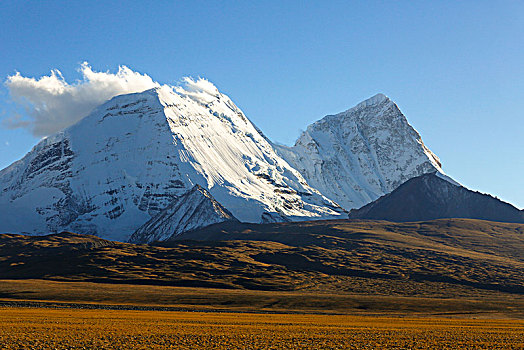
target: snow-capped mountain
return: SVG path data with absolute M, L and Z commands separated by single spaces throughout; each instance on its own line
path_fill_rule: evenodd
M 346 209 L 358 208 L 393 190 L 408 179 L 427 173 L 437 171 L 441 172 L 440 160 L 423 143 L 420 136 L 407 121 L 395 103 L 381 93 L 342 113 L 327 116 L 309 126 L 292 147 L 275 145 L 280 155 L 290 164 L 301 173 L 310 185 Z
M 221 222 L 230 221 L 238 222 L 238 220 L 225 208 L 212 197 L 209 192 L 196 184 L 192 189 L 185 194 L 177 198 L 165 208 L 134 232 L 129 241 L 133 243 L 147 243 L 166 240 L 173 236 Z
M 95 109 L 92 113 L 74 125 L 41 141 L 25 157 L 0 171 L 0 231 L 42 234 L 65 230 L 81 233 L 88 233 L 115 240 L 126 241 L 139 228 L 197 185 L 209 191 L 210 195 L 240 221 L 254 222 L 315 219 L 347 216 L 346 211 L 308 185 L 300 173 L 279 156 L 272 145 L 227 96 L 222 94 L 207 80 L 189 81 L 185 88 L 160 87 L 139 93 L 118 96 Z

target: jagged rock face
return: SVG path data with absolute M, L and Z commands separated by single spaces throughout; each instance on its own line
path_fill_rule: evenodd
M 189 192 L 178 198 L 143 225 L 132 235 L 129 241 L 132 243 L 150 243 L 154 241 L 161 241 L 169 239 L 182 233 L 205 227 L 210 225 L 228 221 L 238 222 L 238 220 L 225 208 L 212 197 L 209 192 L 196 184 Z
M 505 222 L 524 223 L 524 211 L 518 209 L 511 205 L 489 195 L 469 190 L 439 173 L 431 173 L 410 179 L 392 192 L 361 208 L 350 212 L 349 217 L 353 219 L 373 219 L 393 221 L 421 221 L 445 218 L 466 218 Z
M 214 88 L 196 86 L 189 91 L 164 87 L 133 94 L 118 96 L 99 107 L 81 121 L 62 132 L 44 139 L 23 158 L 0 172 L 0 231 L 42 234 L 66 230 L 81 233 L 94 234 L 108 239 L 126 241 L 132 233 L 197 184 L 208 190 L 215 199 L 241 221 L 252 222 L 265 222 L 269 216 L 297 220 L 339 217 L 348 215 L 339 206 L 309 186 L 302 176 L 276 153 L 273 147 L 227 96 L 221 94 Z
M 408 179 L 428 172 L 440 171 L 440 161 L 423 143 L 420 136 L 411 126 L 396 105 L 384 95 L 379 94 L 340 114 L 327 116 L 309 126 L 296 142 L 295 147 L 276 146 L 279 153 L 295 168 L 303 175 L 310 185 L 346 209 L 358 208 L 393 190 Z

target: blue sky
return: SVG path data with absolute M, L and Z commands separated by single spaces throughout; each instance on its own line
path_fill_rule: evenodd
M 94 70 L 116 72 L 119 65 L 125 65 L 162 83 L 175 84 L 184 76 L 206 77 L 225 93 L 273 140 L 291 145 L 308 124 L 326 115 L 340 112 L 381 91 L 396 102 L 431 150 L 441 158 L 444 171 L 469 188 L 491 193 L 524 209 L 524 3 L 519 1 L 375 1 L 266 1 L 262 2 L 162 1 L 148 2 L 6 1 L 0 3 L 0 78 L 4 81 L 18 70 L 23 76 L 38 78 L 49 73 L 51 69 L 59 69 L 69 83 L 81 78 L 78 68 L 86 60 Z M 24 155 L 39 140 L 27 130 L 0 127 L 0 169 Z M 25 113 L 10 100 L 7 86 L 0 86 L 0 118 L 5 120 L 15 113 Z

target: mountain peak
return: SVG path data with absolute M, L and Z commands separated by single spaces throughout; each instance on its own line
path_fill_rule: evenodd
M 349 109 L 348 111 L 357 110 L 369 107 L 373 107 L 379 105 L 383 103 L 391 102 L 391 100 L 385 95 L 381 93 L 379 93 L 361 102 L 354 107 Z
M 188 219 L 194 214 L 201 218 L 195 222 L 212 222 L 216 218 L 208 194 L 239 220 L 249 222 L 265 222 L 268 213 L 282 213 L 282 217 L 298 220 L 346 216 L 345 212 L 334 203 L 309 186 L 300 173 L 281 158 L 270 143 L 231 100 L 206 80 L 189 80 L 179 88 L 166 85 L 141 92 L 117 96 L 96 108 L 87 116 L 65 130 L 42 141 L 22 159 L 0 172 L 0 231 L 43 233 L 69 231 L 99 235 L 111 239 L 126 241 L 130 235 L 166 208 L 173 208 L 185 194 L 194 195 L 192 203 L 206 203 L 202 209 L 191 211 L 189 206 L 183 208 L 189 217 L 178 217 L 180 225 L 171 219 L 166 221 L 166 227 L 185 229 L 191 227 Z
M 383 94 L 377 94 L 346 111 L 335 115 L 329 115 L 310 125 L 301 135 L 292 148 L 277 147 L 287 161 L 294 167 L 299 170 L 309 184 L 347 210 L 360 207 L 391 191 L 410 178 L 429 172 L 440 171 L 440 160 L 424 144 L 420 136 L 393 102 Z

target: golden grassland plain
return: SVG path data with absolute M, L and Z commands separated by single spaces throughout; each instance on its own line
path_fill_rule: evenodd
M 524 349 L 524 320 L 469 320 L 425 318 L 398 318 L 339 315 L 260 314 L 240 313 L 216 313 L 109 310 L 52 309 L 30 308 L 0 308 L 0 349 L 186 349 Z

